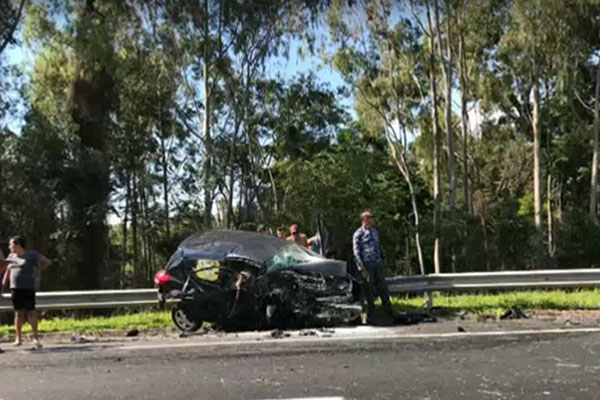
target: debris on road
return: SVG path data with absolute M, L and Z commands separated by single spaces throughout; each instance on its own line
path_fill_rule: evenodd
M 425 313 L 404 313 L 406 314 L 401 314 L 396 317 L 394 322 L 401 324 L 409 325 L 416 324 L 424 322 L 437 322 L 437 318 L 429 314 Z
M 72 336 L 71 338 L 71 342 L 74 343 L 78 344 L 93 343 L 97 341 L 98 340 L 96 337 L 80 336 Z
M 272 331 L 271 331 L 270 335 L 274 338 L 279 339 L 287 337 L 290 337 L 290 334 L 280 329 L 276 329 Z
M 136 337 L 138 336 L 140 332 L 139 329 L 135 328 L 132 329 L 128 331 L 127 332 L 125 336 L 128 337 Z
M 301 330 L 298 335 L 301 336 L 316 336 L 317 334 L 318 333 L 314 330 Z
M 508 319 L 527 319 L 530 317 L 521 310 L 519 308 L 511 307 L 503 313 L 500 317 L 501 320 Z

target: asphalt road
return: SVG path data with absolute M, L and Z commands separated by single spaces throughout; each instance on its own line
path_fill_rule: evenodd
M 37 351 L 12 349 L 0 357 L 0 400 L 52 399 L 187 399 L 242 400 L 303 398 L 366 399 L 596 399 L 600 398 L 600 335 L 599 331 L 563 333 L 469 335 L 459 333 L 426 336 L 404 336 L 393 333 L 380 334 L 375 331 L 359 331 L 356 337 L 318 332 L 275 339 L 264 333 L 242 338 L 201 337 L 120 343 L 99 343 L 51 346 Z

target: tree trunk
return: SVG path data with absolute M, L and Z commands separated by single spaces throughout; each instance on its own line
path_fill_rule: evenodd
M 231 144 L 229 151 L 229 182 L 228 189 L 226 226 L 229 228 L 233 227 L 233 222 L 234 216 L 233 207 L 235 184 L 235 157 L 237 145 L 237 139 L 239 131 L 241 125 L 239 119 L 240 118 L 236 118 L 236 122 Z
M 539 97 L 539 82 L 536 77 L 532 90 L 533 106 L 532 122 L 534 145 L 533 153 L 534 163 L 534 201 L 535 225 L 540 233 L 542 229 L 542 210 L 541 187 L 541 129 Z
M 413 186 L 410 172 L 406 158 L 407 145 L 406 140 L 406 132 L 405 127 L 402 122 L 401 103 L 400 97 L 401 95 L 396 89 L 396 85 L 394 79 L 394 71 L 395 69 L 393 61 L 395 57 L 389 57 L 390 61 L 390 65 L 389 69 L 390 73 L 389 77 L 396 94 L 396 110 L 397 114 L 396 118 L 401 128 L 402 132 L 395 133 L 396 138 L 402 138 L 395 141 L 402 140 L 401 151 L 397 152 L 396 143 L 391 136 L 391 132 L 396 132 L 390 122 L 385 130 L 385 136 L 391 151 L 392 156 L 396 165 L 408 186 L 411 199 L 411 203 L 413 212 L 415 229 L 415 242 L 416 243 L 420 274 L 425 275 L 424 263 L 420 239 L 420 220 L 419 211 L 416 198 L 416 194 Z
M 487 232 L 487 224 L 485 219 L 483 215 L 481 213 L 480 216 L 480 221 L 482 232 L 483 239 L 484 255 L 484 263 L 488 272 L 491 270 L 489 260 L 489 248 Z
M 461 95 L 461 114 L 462 136 L 462 151 L 463 163 L 462 180 L 463 188 L 464 206 L 467 211 L 471 213 L 472 209 L 470 199 L 468 172 L 468 150 L 469 130 L 468 109 L 467 111 L 468 94 L 467 73 L 464 41 L 464 37 L 461 26 L 461 30 L 459 40 L 459 59 Z
M 203 31 L 204 48 L 203 61 L 204 107 L 204 117 L 203 121 L 204 141 L 205 154 L 204 167 L 204 228 L 210 228 L 212 224 L 212 143 L 210 126 L 211 106 L 211 95 L 209 74 L 208 45 L 210 39 L 209 34 L 209 19 L 208 0 L 204 0 L 204 24 Z
M 142 231 L 141 238 L 142 259 L 143 259 L 140 277 L 141 277 L 141 285 L 145 286 L 147 282 L 147 278 L 150 265 L 150 255 L 149 232 L 148 198 L 147 197 L 147 185 L 145 177 L 145 170 L 141 180 L 140 200 L 141 216 L 141 227 Z
M 448 149 L 448 157 L 447 161 L 448 165 L 449 183 L 450 194 L 449 197 L 449 205 L 451 210 L 455 209 L 456 199 L 456 169 L 454 141 L 454 137 L 452 131 L 452 102 L 453 56 L 451 47 L 450 12 L 449 0 L 446 0 L 446 24 L 447 28 L 446 49 L 446 61 L 444 58 L 442 47 L 443 42 L 441 35 L 441 31 L 438 0 L 434 0 L 436 30 L 437 36 L 437 45 L 443 74 L 445 83 L 444 93 L 445 103 L 445 119 L 446 137 Z
M 441 200 L 440 161 L 440 140 L 438 130 L 437 97 L 437 92 L 435 72 L 435 41 L 433 33 L 429 0 L 427 2 L 427 13 L 430 29 L 429 42 L 430 46 L 429 65 L 429 79 L 431 103 L 432 124 L 433 146 L 433 186 L 434 208 L 433 228 L 434 232 L 434 269 L 436 274 L 441 273 Z
M 7 15 L 5 20 L 3 17 L 3 23 L 10 24 L 7 28 L 3 33 L 4 34 L 0 39 L 0 55 L 12 40 L 15 32 L 18 26 L 25 4 L 25 0 L 21 0 L 18 7 L 14 13 L 12 21 L 7 19 L 11 16 Z M 4 10 L 5 13 L 9 15 L 8 10 Z
M 122 289 L 124 287 L 125 267 L 127 263 L 127 255 L 128 229 L 127 225 L 131 198 L 131 176 L 128 172 L 126 179 L 126 190 L 125 205 L 122 226 L 122 236 L 123 234 L 122 243 L 122 255 L 120 280 L 121 284 L 120 285 Z
M 561 180 L 559 180 L 558 185 L 558 193 L 556 197 L 557 200 L 556 213 L 555 213 L 557 225 L 558 226 L 563 223 L 563 209 L 562 202 L 563 184 Z
M 549 172 L 547 175 L 547 211 L 548 243 L 548 254 L 552 257 L 554 253 L 554 231 L 553 220 L 552 197 L 552 176 Z
M 409 192 L 411 199 L 411 203 L 414 217 L 415 233 L 415 242 L 417 250 L 420 271 L 421 275 L 425 275 L 424 261 L 420 239 L 420 217 L 416 198 L 416 194 L 413 186 L 404 155 L 401 155 L 399 160 L 395 146 L 388 138 L 388 142 L 392 151 L 392 154 L 397 166 L 404 178 L 409 188 Z
M 170 239 L 170 224 L 169 217 L 170 219 L 169 206 L 168 171 L 168 164 L 167 155 L 164 136 L 161 131 L 160 143 L 161 147 L 162 176 L 163 195 L 164 209 L 164 220 L 165 232 L 167 240 Z
M 242 165 L 241 170 L 241 174 L 239 186 L 239 190 L 238 205 L 237 210 L 238 210 L 236 219 L 237 225 L 238 227 L 243 217 L 242 212 L 244 204 L 243 203 L 245 190 L 245 178 L 246 172 L 244 167 Z
M 139 207 L 137 175 L 138 174 L 134 173 L 132 183 L 132 198 L 133 202 L 132 207 L 132 234 L 133 256 L 132 264 L 133 270 L 132 276 L 133 280 L 133 287 L 136 287 L 138 280 L 138 268 L 139 264 L 138 243 L 138 215 Z
M 597 68 L 595 91 L 594 123 L 593 128 L 593 154 L 591 170 L 590 204 L 589 213 L 593 220 L 597 223 L 598 182 L 597 175 L 598 175 L 599 149 L 600 125 L 600 63 L 599 61 Z
M 229 229 L 233 227 L 234 212 L 233 209 L 234 194 L 235 186 L 235 167 L 233 161 L 230 166 L 229 181 L 228 193 L 227 206 L 227 210 L 226 225 Z

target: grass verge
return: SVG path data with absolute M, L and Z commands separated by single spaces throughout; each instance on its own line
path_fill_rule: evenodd
M 78 319 L 74 318 L 63 318 L 41 319 L 39 326 L 40 332 L 62 332 L 85 333 L 91 334 L 109 330 L 125 330 L 133 328 L 141 329 L 162 328 L 172 326 L 170 312 L 166 311 L 145 311 L 137 313 L 111 316 L 107 317 L 95 317 Z M 6 325 L 0 325 L 0 337 L 9 334 L 14 334 L 14 327 Z M 25 325 L 23 331 L 27 333 L 31 332 L 29 325 Z
M 583 310 L 600 309 L 600 290 L 585 290 L 567 291 L 554 290 L 550 291 L 531 291 L 509 292 L 494 294 L 433 294 L 433 300 L 434 306 L 438 313 L 452 315 L 460 312 L 494 314 L 503 312 L 510 308 L 517 308 L 525 310 L 543 309 L 548 310 Z M 398 309 L 413 309 L 421 307 L 425 302 L 425 296 L 417 297 L 394 297 L 393 302 Z
M 451 316 L 460 313 L 468 313 L 494 315 L 500 315 L 509 308 L 518 308 L 524 310 L 542 309 L 555 310 L 563 310 L 576 309 L 583 310 L 600 309 L 600 290 L 557 291 L 534 291 L 508 292 L 496 294 L 434 294 L 435 315 Z M 146 329 L 173 327 L 169 311 L 145 311 L 136 313 L 104 317 L 82 318 L 63 318 L 41 319 L 40 326 L 40 332 L 58 332 L 87 333 L 91 334 L 109 330 L 125 330 L 133 328 Z M 411 297 L 403 297 L 399 296 L 392 299 L 395 306 L 402 311 L 420 309 L 425 302 L 425 296 Z M 14 333 L 13 327 L 8 325 L 0 325 L 0 336 Z M 23 332 L 30 332 L 30 327 L 26 325 Z

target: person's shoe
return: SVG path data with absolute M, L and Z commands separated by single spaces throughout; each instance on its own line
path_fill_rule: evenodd
M 39 348 L 38 349 L 43 347 L 42 343 L 38 340 L 40 339 L 34 339 L 33 343 L 35 348 Z
M 19 339 L 15 339 L 15 341 L 13 343 L 14 346 L 20 346 L 22 345 L 22 341 Z

